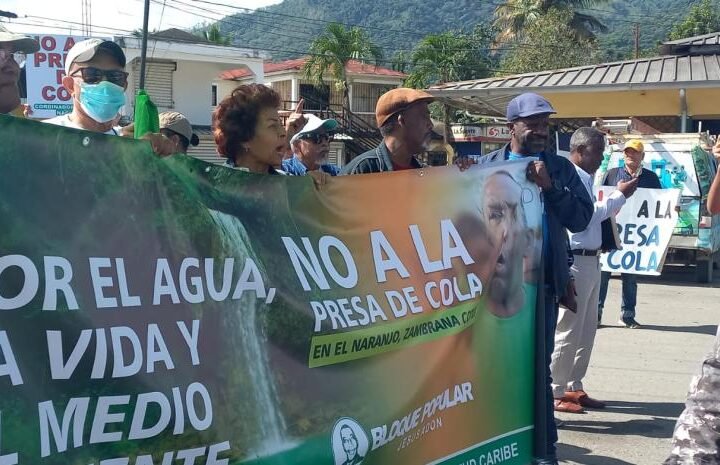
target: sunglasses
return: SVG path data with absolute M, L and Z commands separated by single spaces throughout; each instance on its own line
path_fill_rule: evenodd
M 332 141 L 334 136 L 333 134 L 306 133 L 298 138 L 302 140 L 307 140 L 312 142 L 316 144 L 327 141 Z
M 123 87 L 127 85 L 127 80 L 129 73 L 119 70 L 103 70 L 92 67 L 84 67 L 86 68 L 81 68 L 70 75 L 74 77 L 79 73 L 86 84 L 96 84 L 104 80 Z
M 8 50 L 4 49 L 0 49 L 0 65 L 3 65 L 11 59 L 12 59 L 21 67 L 25 63 L 26 59 L 26 54 L 23 52 L 12 52 Z

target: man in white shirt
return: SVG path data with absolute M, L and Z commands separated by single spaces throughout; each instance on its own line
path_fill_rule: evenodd
M 128 74 L 125 70 L 126 58 L 120 46 L 113 42 L 99 39 L 89 39 L 76 43 L 69 51 L 64 62 L 66 75 L 63 79 L 63 85 L 73 97 L 73 109 L 71 113 L 46 120 L 47 123 L 102 133 L 119 135 L 119 131 L 115 127 L 121 109 L 125 104 L 125 93 L 128 83 Z
M 570 245 L 574 258 L 571 274 L 575 281 L 577 308 L 576 312 L 560 307 L 551 364 L 553 396 L 555 400 L 555 411 L 570 413 L 583 413 L 585 408 L 604 408 L 604 403 L 588 396 L 584 390 L 582 382 L 587 370 L 597 327 L 597 313 L 601 278 L 599 258 L 602 241 L 601 222 L 617 213 L 637 188 L 638 178 L 618 183 L 618 189 L 601 201 L 596 200 L 593 189 L 593 176 L 602 163 L 605 146 L 605 135 L 591 127 L 579 128 L 573 135 L 570 144 L 570 158 L 581 180 L 594 201 L 593 215 L 586 229 L 578 233 L 568 233 Z
M 115 127 L 120 117 L 119 112 L 126 102 L 125 93 L 128 83 L 128 74 L 125 70 L 126 62 L 125 54 L 119 45 L 111 41 L 99 39 L 88 39 L 77 43 L 69 50 L 64 63 L 66 75 L 62 81 L 63 85 L 73 97 L 73 109 L 71 113 L 46 120 L 43 122 L 99 133 L 114 135 L 120 135 L 120 128 Z M 174 154 L 174 143 L 161 134 L 147 134 L 142 137 L 150 142 L 155 153 L 161 156 Z

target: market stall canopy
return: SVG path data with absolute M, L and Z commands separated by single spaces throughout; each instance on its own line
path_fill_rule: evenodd
M 557 112 L 556 118 L 578 118 L 681 115 L 685 110 L 688 116 L 712 118 L 720 118 L 720 56 L 719 33 L 664 43 L 661 49 L 666 55 L 648 58 L 468 81 L 449 83 L 432 87 L 428 91 L 450 105 L 488 116 L 504 116 L 507 103 L 518 94 L 525 92 L 537 92 L 550 100 Z

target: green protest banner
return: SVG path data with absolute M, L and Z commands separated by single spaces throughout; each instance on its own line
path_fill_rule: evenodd
M 146 142 L 92 133 L 0 116 L 0 213 L 3 217 L 0 249 L 0 464 L 135 465 L 249 464 L 268 465 L 419 464 L 516 465 L 529 463 L 532 454 L 534 313 L 541 245 L 541 209 L 537 189 L 525 180 L 523 162 L 461 172 L 453 167 L 340 178 L 323 178 L 256 175 L 216 166 L 185 156 L 157 159 Z

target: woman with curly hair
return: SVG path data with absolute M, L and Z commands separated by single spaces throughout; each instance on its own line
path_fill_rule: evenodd
M 287 143 L 285 130 L 278 114 L 282 99 L 277 92 L 262 84 L 240 85 L 227 97 L 221 101 L 213 113 L 212 121 L 213 133 L 219 154 L 227 158 L 226 165 L 253 173 L 270 174 L 282 174 L 275 167 L 280 166 Z

